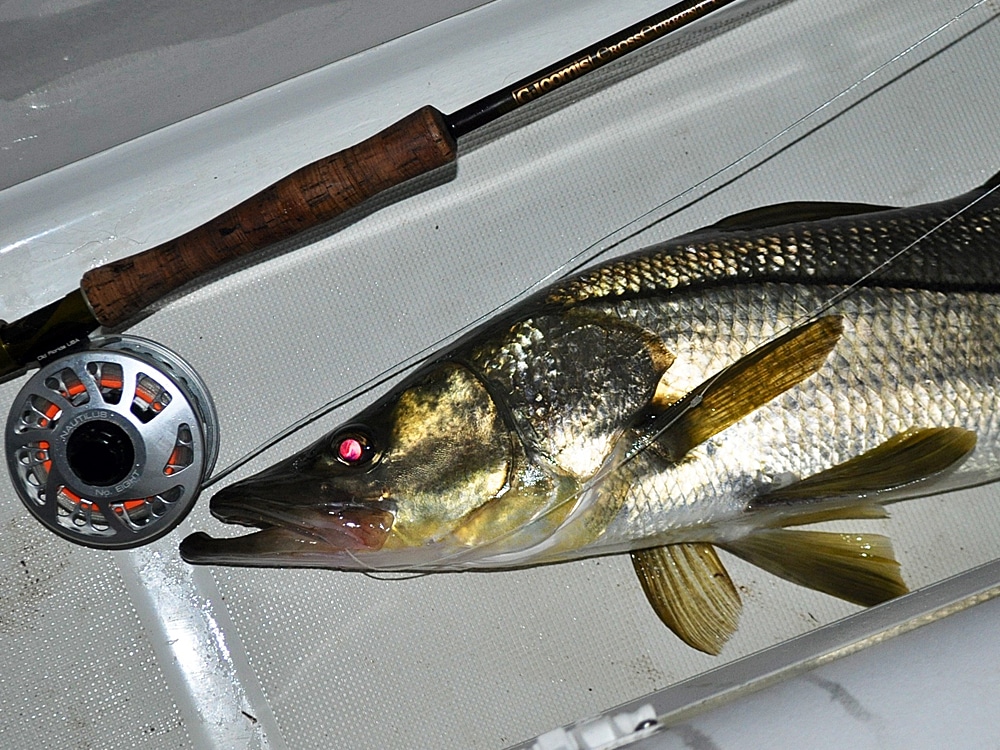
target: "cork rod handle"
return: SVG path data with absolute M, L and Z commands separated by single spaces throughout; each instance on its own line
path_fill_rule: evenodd
M 332 219 L 383 190 L 454 161 L 457 148 L 440 111 L 428 106 L 411 114 L 364 141 L 300 169 L 196 229 L 156 247 L 88 271 L 80 285 L 97 319 L 106 327 L 118 327 L 167 294 L 226 263 Z

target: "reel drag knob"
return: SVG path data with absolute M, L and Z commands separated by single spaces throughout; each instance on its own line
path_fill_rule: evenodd
M 6 422 L 5 443 L 8 468 L 17 493 L 30 512 L 49 529 L 70 541 L 100 549 L 124 549 L 145 544 L 165 535 L 183 519 L 196 501 L 202 482 L 213 469 L 218 449 L 218 419 L 206 386 L 190 366 L 171 351 L 151 341 L 134 337 L 95 339 L 91 348 L 50 361 L 29 379 L 16 397 Z

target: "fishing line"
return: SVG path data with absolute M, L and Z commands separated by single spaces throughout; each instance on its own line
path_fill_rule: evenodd
M 591 250 L 631 227 L 648 219 L 675 202 L 687 196 L 751 159 L 779 142 L 838 101 L 851 93 L 915 50 L 988 1 L 978 0 L 958 14 L 872 70 L 812 110 L 803 115 L 781 130 L 744 154 L 688 188 L 641 214 L 629 222 L 593 243 L 583 251 L 572 257 L 556 271 L 561 271 L 574 262 L 580 261 L 563 275 L 570 275 L 627 241 L 642 234 L 663 221 L 688 209 L 705 195 L 694 199 L 672 212 L 653 220 L 612 243 L 592 256 L 583 258 Z M 728 182 L 718 186 L 715 190 L 731 184 L 748 172 L 744 172 Z
M 427 361 L 444 346 L 557 279 L 564 278 L 667 219 L 682 213 L 710 193 L 740 179 L 752 170 L 747 169 L 712 190 L 691 198 L 674 210 L 656 218 L 658 213 L 693 194 L 777 144 L 784 142 L 789 136 L 835 103 L 854 92 L 923 45 L 989 1 L 977 0 L 964 10 L 928 33 L 842 90 L 742 155 L 691 186 L 642 213 L 624 225 L 598 239 L 557 267 L 503 302 L 446 336 L 440 338 L 346 392 L 332 399 L 264 441 L 207 479 L 202 486 L 205 490 L 225 478 L 279 443 L 322 418 Z M 910 248 L 905 248 L 884 265 L 892 262 Z M 871 276 L 872 271 L 855 284 L 859 284 Z M 829 303 L 841 301 L 841 297 Z
M 398 572 L 390 571 L 381 571 L 370 564 L 365 562 L 357 557 L 351 550 L 346 549 L 342 551 L 359 566 L 358 571 L 370 579 L 380 581 L 395 581 L 408 580 L 425 577 L 431 573 L 428 572 L 418 572 L 402 571 Z
M 389 582 L 412 580 L 427 577 L 433 573 L 431 571 L 421 572 L 397 571 L 378 571 L 368 566 L 370 570 L 365 570 L 359 571 L 367 578 L 378 581 Z M 350 555 L 360 564 L 355 555 Z

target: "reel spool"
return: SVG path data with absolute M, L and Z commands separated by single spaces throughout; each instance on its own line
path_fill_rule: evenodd
M 126 549 L 151 542 L 169 532 L 186 516 L 197 498 L 202 482 L 213 469 L 218 449 L 218 419 L 204 381 L 179 356 L 155 342 L 135 337 L 94 339 L 90 348 L 50 361 L 29 379 L 16 397 L 6 422 L 5 443 L 9 472 L 21 501 L 41 523 L 62 537 L 79 544 L 102 549 Z

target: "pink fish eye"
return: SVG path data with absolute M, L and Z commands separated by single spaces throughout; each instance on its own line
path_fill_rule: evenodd
M 341 462 L 350 466 L 355 466 L 371 459 L 374 453 L 373 447 L 367 437 L 363 434 L 351 433 L 335 439 L 334 443 L 336 455 Z
M 347 463 L 354 463 L 360 460 L 364 454 L 363 446 L 357 438 L 350 437 L 342 440 L 339 445 L 338 452 L 340 458 Z

